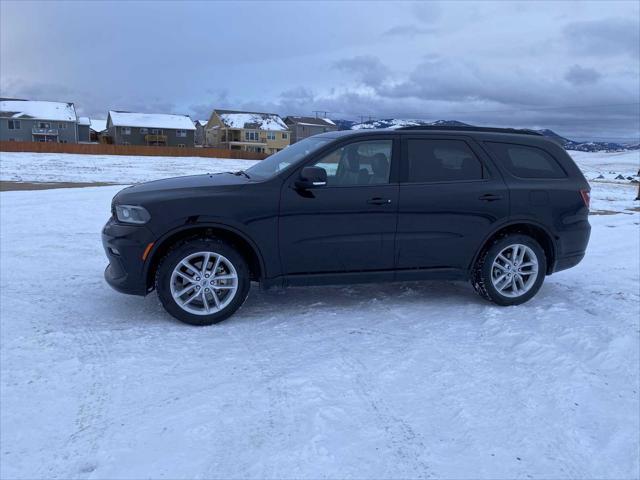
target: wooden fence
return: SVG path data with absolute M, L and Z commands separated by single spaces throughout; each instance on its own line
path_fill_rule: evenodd
M 247 152 L 236 150 L 209 148 L 199 148 L 191 147 L 187 148 L 175 147 L 123 145 L 95 144 L 79 144 L 44 142 L 24 142 L 0 141 L 0 151 L 5 152 L 65 153 L 80 154 L 111 155 L 144 156 L 200 157 L 239 159 L 261 160 L 267 157 L 265 153 Z

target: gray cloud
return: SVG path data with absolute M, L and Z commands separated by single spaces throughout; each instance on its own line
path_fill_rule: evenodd
M 640 26 L 637 18 L 611 18 L 574 22 L 567 25 L 564 30 L 564 35 L 568 43 L 568 47 L 572 53 L 589 56 L 616 55 L 630 55 L 636 63 L 640 54 Z
M 398 25 L 390 28 L 383 33 L 384 36 L 409 37 L 414 37 L 418 35 L 432 34 L 438 31 L 436 28 L 419 26 L 410 24 L 404 25 Z
M 579 65 L 574 65 L 570 67 L 564 77 L 568 82 L 576 86 L 589 85 L 596 83 L 602 76 L 598 71 L 592 68 L 587 67 L 583 67 Z
M 341 60 L 334 63 L 335 68 L 347 73 L 352 74 L 360 81 L 364 84 L 370 86 L 378 86 L 387 78 L 390 72 L 389 68 L 382 63 L 378 57 L 366 55 Z

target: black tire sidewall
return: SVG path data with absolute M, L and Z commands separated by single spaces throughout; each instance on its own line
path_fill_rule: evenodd
M 232 246 L 221 240 L 215 239 L 198 239 L 184 242 L 170 251 L 164 258 L 158 268 L 156 276 L 156 288 L 158 296 L 164 308 L 175 318 L 190 325 L 201 326 L 211 325 L 223 321 L 237 311 L 243 304 L 248 294 L 250 286 L 250 276 L 247 264 L 243 257 Z M 184 310 L 174 301 L 170 288 L 170 281 L 173 270 L 179 262 L 189 255 L 204 251 L 208 251 L 222 255 L 232 263 L 238 276 L 238 287 L 234 299 L 223 310 L 207 315 L 195 315 Z
M 490 300 L 497 304 L 505 306 L 522 304 L 526 302 L 536 295 L 543 283 L 545 278 L 547 267 L 546 255 L 539 243 L 534 239 L 526 235 L 520 234 L 510 234 L 498 240 L 488 249 L 480 272 L 483 280 L 484 286 Z M 491 272 L 493 263 L 498 254 L 505 248 L 513 244 L 520 244 L 525 245 L 532 249 L 538 260 L 538 276 L 532 288 L 524 295 L 514 298 L 502 295 L 493 285 L 491 278 Z

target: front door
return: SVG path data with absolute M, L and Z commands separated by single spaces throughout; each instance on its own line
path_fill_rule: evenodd
M 481 242 L 490 232 L 496 223 L 508 215 L 509 201 L 509 192 L 500 174 L 491 164 L 485 153 L 469 138 L 458 136 L 411 135 L 403 138 L 402 170 L 400 187 L 397 237 L 398 257 L 398 269 L 437 268 L 463 270 L 467 268 Z
M 398 193 L 397 174 L 393 157 L 399 153 L 394 136 L 382 136 L 339 145 L 333 150 L 305 166 L 315 165 L 325 169 L 327 173 L 327 185 L 302 190 L 295 187 L 299 172 L 292 175 L 282 186 L 279 226 L 279 238 L 281 262 L 285 274 L 335 273 L 392 270 L 394 266 L 394 243 L 397 217 Z

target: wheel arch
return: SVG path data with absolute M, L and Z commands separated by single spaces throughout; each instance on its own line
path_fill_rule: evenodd
M 503 224 L 494 229 L 491 233 L 484 238 L 474 255 L 468 271 L 472 271 L 475 264 L 483 251 L 497 238 L 514 233 L 526 234 L 532 237 L 540 244 L 544 251 L 547 261 L 547 269 L 546 274 L 550 275 L 554 270 L 555 263 L 557 258 L 557 252 L 556 237 L 544 226 L 536 222 L 528 220 L 515 220 L 507 224 Z
M 157 268 L 160 261 L 174 244 L 193 238 L 218 238 L 226 241 L 235 247 L 246 260 L 250 270 L 251 280 L 260 281 L 265 275 L 265 265 L 260 250 L 250 237 L 238 230 L 227 225 L 211 223 L 194 223 L 177 228 L 160 237 L 154 244 L 147 259 L 144 274 L 147 292 L 152 289 Z

